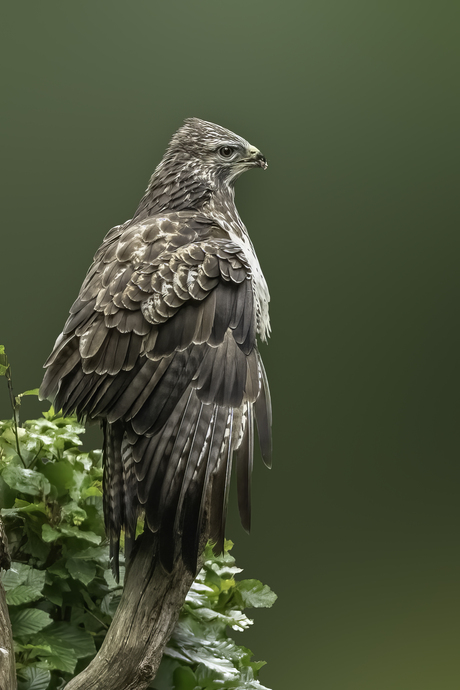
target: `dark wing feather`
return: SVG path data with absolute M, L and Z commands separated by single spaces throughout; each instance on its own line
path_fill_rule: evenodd
M 244 423 L 244 429 L 241 444 L 237 453 L 237 485 L 238 503 L 241 521 L 245 530 L 249 533 L 251 525 L 251 482 L 253 463 L 253 409 L 251 404 L 246 404 L 243 415 Z
M 222 552 L 224 548 L 226 518 L 231 476 L 233 448 L 233 430 L 234 410 L 230 407 L 226 427 L 225 443 L 219 463 L 214 472 L 212 483 L 211 510 L 210 521 L 210 537 L 211 541 L 215 542 L 217 552 Z
M 179 211 L 117 227 L 108 234 L 92 265 L 48 363 L 40 395 L 55 398 L 56 405 L 67 413 L 102 420 L 104 431 L 104 477 L 105 517 L 115 571 L 117 567 L 120 530 L 125 529 L 127 555 L 132 547 L 138 514 L 145 510 L 146 527 L 159 535 L 160 560 L 169 571 L 180 553 L 191 570 L 196 568 L 200 539 L 206 520 L 219 549 L 223 547 L 226 508 L 233 452 L 238 451 L 238 501 L 244 528 L 250 528 L 250 482 L 253 452 L 253 405 L 265 463 L 270 459 L 271 408 L 266 376 L 256 348 L 257 319 L 251 271 L 241 247 L 231 242 L 225 232 L 206 218 L 189 211 Z M 209 516 L 206 510 L 208 494 L 211 498 Z
M 261 381 L 260 392 L 254 403 L 254 409 L 260 446 L 264 464 L 271 469 L 272 457 L 272 436 L 271 432 L 272 420 L 272 410 L 270 393 L 267 376 L 261 359 L 257 352 L 258 366 L 261 376 Z

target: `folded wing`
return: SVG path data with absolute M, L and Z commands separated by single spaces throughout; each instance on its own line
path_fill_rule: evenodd
M 257 308 L 250 267 L 240 246 L 230 240 L 224 231 L 206 218 L 185 212 L 177 212 L 114 228 L 105 239 L 94 260 L 64 328 L 46 365 L 47 369 L 40 396 L 54 398 L 56 409 L 101 421 L 104 429 L 104 508 L 115 570 L 117 566 L 120 529 L 126 529 L 125 543 L 128 553 L 134 540 L 138 515 L 144 511 L 147 528 L 158 533 L 162 566 L 169 570 L 180 553 L 191 570 L 195 570 L 204 518 L 210 520 L 210 534 L 220 550 L 223 546 L 227 500 L 233 453 L 237 451 L 238 501 L 243 527 L 250 528 L 250 479 L 252 470 L 254 422 L 255 417 L 264 461 L 269 465 L 271 456 L 271 403 L 265 372 L 256 346 Z M 205 516 L 207 495 L 211 496 L 209 515 Z

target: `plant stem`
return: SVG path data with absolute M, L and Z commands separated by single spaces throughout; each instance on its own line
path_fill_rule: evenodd
M 13 429 L 16 441 L 16 446 L 18 455 L 24 467 L 26 466 L 20 450 L 19 437 L 18 431 L 19 423 L 19 413 L 18 411 L 19 405 L 16 400 L 14 395 L 12 383 L 11 368 L 9 364 L 5 372 L 9 392 L 10 400 L 13 412 Z
M 109 626 L 106 624 L 101 620 L 87 607 L 85 607 L 86 612 L 89 614 L 96 620 L 107 630 L 109 629 Z

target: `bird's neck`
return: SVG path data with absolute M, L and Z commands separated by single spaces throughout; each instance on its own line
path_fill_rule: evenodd
M 167 162 L 163 161 L 153 173 L 146 191 L 139 205 L 134 217 L 138 220 L 147 216 L 168 211 L 193 210 L 200 211 L 219 202 L 219 204 L 230 209 L 232 206 L 236 214 L 236 209 L 234 205 L 234 191 L 233 186 L 207 176 L 200 171 L 196 170 L 193 164 L 183 166 L 179 169 L 168 167 Z

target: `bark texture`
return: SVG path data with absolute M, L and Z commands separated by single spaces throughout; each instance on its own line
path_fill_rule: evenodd
M 195 577 L 179 559 L 175 564 L 172 573 L 166 573 L 158 561 L 157 552 L 157 541 L 154 535 L 146 531 L 140 539 L 127 574 L 123 595 L 115 616 L 102 646 L 97 655 L 85 670 L 67 684 L 66 690 L 144 690 L 155 676 L 162 658 L 164 648 L 171 635 L 187 593 Z M 152 560 L 157 563 L 152 570 Z
M 12 633 L 4 589 L 0 582 L 0 690 L 16 690 L 17 686 L 16 682 L 15 663 L 14 657 Z
M 0 690 L 16 690 L 17 687 L 12 632 L 6 599 L 5 592 L 0 579 Z M 0 520 L 0 576 L 2 570 L 10 568 L 10 557 L 8 551 L 8 545 L 1 518 Z

